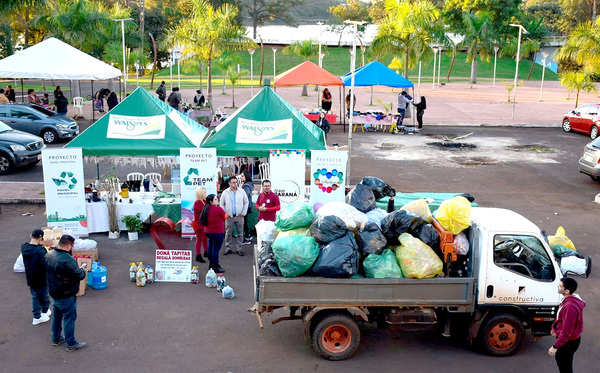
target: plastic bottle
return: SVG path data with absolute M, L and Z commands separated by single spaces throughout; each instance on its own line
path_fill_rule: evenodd
M 141 269 L 143 271 L 145 269 L 143 263 L 144 262 L 139 262 L 137 263 L 136 274 L 137 272 L 137 271 Z
M 149 265 L 147 265 L 145 271 L 146 279 L 146 283 L 149 284 L 153 283 L 154 281 L 154 272 L 151 266 Z
M 225 286 L 222 292 L 222 297 L 228 299 L 233 299 L 235 296 L 233 288 L 232 288 L 229 286 Z
M 193 266 L 191 272 L 191 283 L 196 284 L 200 283 L 199 282 L 199 277 L 198 266 Z
M 223 274 L 221 273 L 219 273 L 217 279 L 217 290 L 218 292 L 222 292 L 226 285 L 226 280 Z
M 106 267 L 102 266 L 100 262 L 98 262 L 96 267 L 92 271 L 92 288 L 96 290 L 101 290 L 106 288 L 107 286 L 107 271 Z
M 130 265 L 129 274 L 131 283 L 136 281 L 136 277 L 137 269 L 135 262 L 131 262 Z
M 146 277 L 144 272 L 142 268 L 140 267 L 139 266 L 136 276 L 136 284 L 138 287 L 142 287 L 146 285 Z
M 210 269 L 207 273 L 205 277 L 205 283 L 206 287 L 211 288 L 216 287 L 216 274 L 213 269 Z

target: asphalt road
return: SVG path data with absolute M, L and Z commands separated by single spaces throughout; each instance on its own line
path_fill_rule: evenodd
M 3 371 L 26 372 L 32 371 L 67 372 L 93 369 L 108 372 L 139 371 L 266 372 L 338 371 L 488 372 L 557 371 L 554 360 L 546 354 L 554 339 L 548 336 L 534 343 L 528 336 L 515 356 L 504 358 L 492 358 L 430 332 L 414 333 L 394 333 L 378 330 L 372 325 L 361 326 L 362 342 L 356 356 L 344 362 L 328 362 L 316 356 L 302 336 L 301 322 L 292 321 L 271 325 L 270 320 L 286 315 L 283 311 L 265 317 L 265 332 L 260 332 L 255 316 L 245 311 L 253 304 L 251 256 L 230 255 L 221 259 L 228 282 L 237 292 L 234 300 L 223 300 L 217 292 L 202 285 L 182 284 L 155 284 L 140 289 L 128 281 L 129 261 L 152 262 L 155 246 L 148 233 L 133 244 L 125 239 L 110 241 L 102 234 L 91 235 L 99 244 L 100 260 L 108 269 L 108 288 L 100 291 L 91 290 L 79 300 L 76 337 L 89 343 L 88 349 L 71 353 L 51 345 L 49 323 L 31 326 L 30 296 L 23 275 L 11 273 L 21 243 L 25 242 L 31 230 L 45 224 L 43 205 L 3 205 L 0 226 L 5 234 L 0 250 L 0 287 L 4 289 L 5 299 L 0 306 L 0 359 Z M 389 181 L 398 191 L 465 192 L 472 194 L 480 205 L 509 208 L 521 213 L 550 234 L 562 225 L 581 253 L 598 257 L 598 206 L 593 197 L 600 192 L 600 184 L 578 173 L 577 162 L 589 137 L 576 134 L 567 134 L 556 128 L 426 127 L 420 135 L 354 134 L 351 178 L 352 184 L 368 174 Z M 600 346 L 600 331 L 592 326 L 599 320 L 600 282 L 593 272 L 589 279 L 581 279 L 579 293 L 588 305 L 585 311 L 585 331 L 580 349 L 576 355 L 575 371 L 597 372 L 597 352 Z M 443 138 L 471 134 L 458 142 L 477 146 L 446 150 L 427 143 L 444 142 Z M 41 181 L 41 165 L 1 179 L 6 180 Z M 347 133 L 330 133 L 329 142 L 345 144 Z

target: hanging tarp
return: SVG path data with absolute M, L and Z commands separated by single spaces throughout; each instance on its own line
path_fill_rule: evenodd
M 260 92 L 217 127 L 210 132 L 202 143 L 202 147 L 212 147 L 217 149 L 217 156 L 224 156 L 269 157 L 269 150 L 282 149 L 305 149 L 309 154 L 311 150 L 326 150 L 324 132 L 268 87 L 264 87 Z
M 355 70 L 355 79 L 354 86 L 372 86 L 379 85 L 398 88 L 413 88 L 414 84 L 404 77 L 381 63 L 377 61 L 374 61 Z M 341 79 L 346 87 L 351 85 L 351 71 L 341 77 Z
M 315 85 L 326 86 L 341 86 L 343 83 L 340 78 L 334 75 L 310 61 L 306 61 L 276 76 L 274 85 L 277 87 L 280 86 Z
M 208 130 L 204 126 L 175 110 L 165 103 L 159 100 L 143 88 L 139 87 L 118 105 L 65 146 L 67 148 L 82 147 L 84 156 L 178 156 L 181 148 L 199 147 Z

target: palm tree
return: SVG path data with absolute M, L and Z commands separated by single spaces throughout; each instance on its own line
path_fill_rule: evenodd
M 282 52 L 285 54 L 295 54 L 301 57 L 306 61 L 318 55 L 318 43 L 310 38 L 309 40 L 297 41 L 291 44 L 284 48 Z M 301 96 L 308 96 L 307 84 L 304 84 Z
M 246 50 L 251 47 L 257 47 L 246 35 L 246 30 L 236 23 L 235 19 L 238 12 L 238 8 L 229 4 L 224 4 L 217 8 L 205 0 L 190 0 L 191 8 L 191 14 L 186 18 L 182 19 L 180 25 L 169 30 L 170 39 L 184 47 L 184 54 L 192 54 L 207 62 L 208 76 L 208 101 L 212 107 L 212 65 L 213 61 L 227 51 Z
M 559 75 L 560 79 L 560 83 L 566 87 L 570 91 L 574 90 L 577 92 L 576 97 L 575 108 L 578 104 L 579 95 L 580 91 L 591 92 L 597 95 L 597 90 L 595 84 L 587 73 L 583 71 L 572 71 L 566 71 L 560 74 Z
M 379 22 L 378 32 L 372 43 L 371 50 L 372 57 L 379 59 L 391 55 L 400 54 L 404 69 L 404 76 L 408 79 L 409 69 L 415 66 L 418 58 L 425 53 L 431 53 L 428 46 L 432 41 L 430 30 L 432 25 L 439 16 L 439 11 L 430 0 L 419 0 L 412 2 L 405 0 L 386 0 L 385 5 L 387 16 Z
M 248 71 L 244 70 L 242 70 L 238 71 L 236 66 L 232 65 L 230 65 L 227 69 L 226 74 L 232 86 L 232 107 L 235 108 L 235 86 L 237 82 L 241 76 L 248 73 Z
M 530 80 L 531 75 L 536 62 L 537 53 L 541 48 L 544 42 L 544 39 L 547 34 L 547 30 L 543 23 L 543 18 L 537 18 L 539 19 L 525 20 L 522 24 L 527 31 L 527 34 L 523 35 L 524 39 L 522 40 L 519 59 L 527 58 L 533 53 L 532 63 L 529 70 L 527 80 Z M 500 51 L 500 56 L 507 55 L 515 57 L 518 47 L 518 43 L 517 36 L 512 36 Z
M 477 82 L 477 58 L 489 62 L 494 40 L 494 33 L 492 29 L 491 18 L 490 13 L 479 11 L 481 12 L 467 12 L 463 13 L 463 23 L 465 27 L 465 38 L 462 43 L 467 47 L 467 62 L 471 62 L 471 72 L 470 83 L 473 84 Z
M 214 62 L 216 66 L 223 76 L 222 85 L 223 86 L 222 90 L 222 94 L 226 94 L 226 75 L 228 74 L 228 70 L 231 66 L 235 66 L 236 64 L 241 63 L 241 58 L 238 54 L 234 55 L 229 54 L 225 53 L 217 59 Z
M 559 49 L 556 55 L 557 60 L 563 64 L 576 64 L 582 67 L 586 72 L 593 73 L 600 71 L 600 18 L 598 18 L 595 23 L 589 22 L 581 23 L 568 37 L 564 46 Z
M 38 14 L 43 11 L 48 4 L 48 0 L 2 0 L 0 3 L 0 18 L 8 18 L 8 25 L 16 26 L 16 28 L 22 29 L 24 46 L 27 47 L 31 44 L 30 41 L 32 34 L 31 23 Z M 12 49 L 12 41 L 10 40 L 4 40 L 11 43 L 8 49 Z M 37 39 L 41 39 L 39 33 Z

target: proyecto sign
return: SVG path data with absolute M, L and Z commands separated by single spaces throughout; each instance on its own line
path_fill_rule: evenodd
M 146 116 L 142 117 L 136 116 L 129 116 L 109 114 L 109 118 L 106 138 L 123 139 L 165 139 L 166 119 L 166 115 Z

